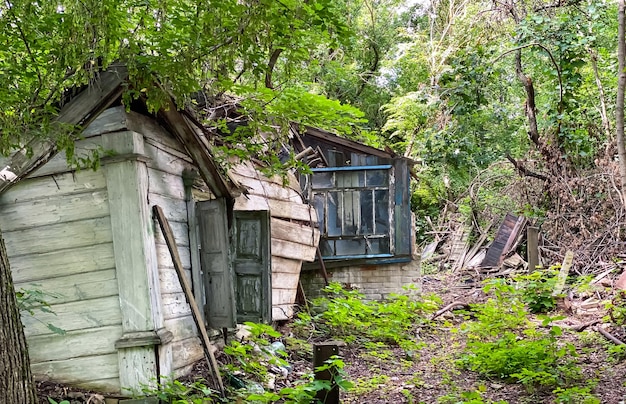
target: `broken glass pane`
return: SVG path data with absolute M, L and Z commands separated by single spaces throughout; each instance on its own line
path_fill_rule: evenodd
M 367 182 L 367 186 L 370 187 L 388 186 L 388 176 L 389 170 L 368 170 L 366 173 Z
M 328 192 L 327 203 L 326 217 L 327 223 L 327 234 L 330 236 L 341 236 L 342 207 L 341 206 L 340 193 L 335 191 L 336 192 Z
M 373 198 L 373 191 L 369 190 L 364 191 L 360 191 L 360 213 L 361 215 L 360 220 L 360 224 L 358 234 L 370 234 L 374 232 L 374 214 L 373 207 L 374 209 Z
M 317 189 L 331 188 L 334 186 L 333 179 L 333 172 L 316 172 L 312 174 L 312 188 Z
M 375 234 L 384 234 L 388 233 L 389 229 L 389 195 L 388 190 L 375 190 Z
M 336 171 L 337 187 L 344 188 L 350 188 L 361 187 L 365 186 L 365 171 Z
M 320 239 L 320 245 L 319 243 L 321 255 L 325 257 L 328 257 L 336 255 L 335 253 L 334 242 L 335 241 L 331 240 Z
M 365 254 L 365 240 L 362 239 L 358 240 L 335 240 L 336 248 L 336 256 L 344 256 L 361 255 Z
M 325 224 L 324 220 L 325 216 L 324 204 L 325 200 L 325 194 L 321 193 L 318 193 L 313 195 L 313 205 L 316 211 L 318 218 L 318 223 L 320 231 L 324 234 L 326 233 L 325 228 Z
M 374 239 L 368 239 L 368 250 L 367 254 L 390 254 L 390 246 L 388 238 L 376 238 Z
M 343 228 L 342 235 L 355 235 L 359 226 L 360 216 L 360 192 L 356 191 L 345 191 L 343 194 Z

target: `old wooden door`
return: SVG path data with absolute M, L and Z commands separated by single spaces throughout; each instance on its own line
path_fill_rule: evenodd
M 236 325 L 235 295 L 233 281 L 233 272 L 229 260 L 229 242 L 226 204 L 224 198 L 220 199 L 198 202 L 196 212 L 199 226 L 200 258 L 206 292 L 206 299 L 205 314 L 209 327 L 220 329 L 225 327 L 232 328 Z
M 231 249 L 235 280 L 237 322 L 242 323 L 247 321 L 256 322 L 269 322 L 271 318 L 271 308 L 272 304 L 271 291 L 270 248 L 269 217 L 269 211 L 235 211 L 234 230 Z

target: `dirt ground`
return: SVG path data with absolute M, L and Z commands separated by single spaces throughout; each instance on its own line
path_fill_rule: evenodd
M 409 355 L 399 348 L 382 347 L 374 349 L 368 349 L 358 344 L 352 344 L 341 348 L 340 353 L 344 360 L 348 376 L 355 386 L 350 392 L 342 392 L 342 402 L 358 404 L 397 403 L 458 403 L 463 392 L 480 391 L 483 401 L 472 401 L 488 403 L 502 401 L 509 403 L 556 403 L 552 392 L 529 391 L 519 384 L 508 384 L 498 380 L 480 379 L 476 373 L 455 367 L 455 361 L 463 349 L 463 337 L 451 331 L 463 318 L 449 311 L 434 324 L 422 330 L 414 337 L 424 343 L 424 348 Z M 626 360 L 616 360 L 607 353 L 612 344 L 590 326 L 584 332 L 566 331 L 560 338 L 577 346 L 577 364 L 582 370 L 585 381 L 593 381 L 591 393 L 603 404 L 618 404 L 626 401 Z M 478 283 L 474 287 L 453 277 L 441 273 L 423 277 L 422 288 L 424 293 L 435 292 L 442 298 L 445 304 L 455 301 L 476 302 L 484 298 Z M 59 401 L 67 398 L 72 403 L 84 403 L 99 404 L 104 397 L 94 392 L 86 392 L 51 383 L 38 383 L 41 403 L 48 403 L 47 396 Z M 275 381 L 277 390 L 288 385 L 300 376 L 312 372 L 310 352 L 292 351 L 288 358 L 293 370 L 287 378 Z M 598 319 L 606 314 L 601 310 L 585 313 L 573 313 L 570 309 L 565 319 L 558 321 L 564 329 Z M 191 378 L 200 377 L 210 380 L 207 365 L 199 362 Z M 626 334 L 621 330 L 609 328 L 610 332 L 619 338 L 626 339 Z M 286 335 L 291 332 L 288 324 L 279 329 Z M 571 403 L 583 403 L 583 401 L 571 401 Z

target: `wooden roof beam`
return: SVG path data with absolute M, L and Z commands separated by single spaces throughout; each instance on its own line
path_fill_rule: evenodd
M 119 65 L 112 65 L 105 71 L 100 73 L 98 78 L 63 107 L 53 122 L 84 128 L 96 118 L 99 114 L 110 106 L 123 92 L 123 83 L 128 75 L 126 67 Z M 54 139 L 44 139 L 34 136 L 25 146 L 18 150 L 5 162 L 0 167 L 0 194 L 50 160 L 58 151 Z M 76 134 L 81 133 L 77 130 Z

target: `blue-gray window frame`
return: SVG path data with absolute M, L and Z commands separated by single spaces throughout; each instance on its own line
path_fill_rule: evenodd
M 321 243 L 328 242 L 328 249 L 322 244 L 322 256 L 325 260 L 336 259 L 347 259 L 390 258 L 395 256 L 394 217 L 395 188 L 394 173 L 394 167 L 390 164 L 385 165 L 334 167 L 312 169 L 313 177 L 330 174 L 330 185 L 315 187 L 316 178 L 311 178 L 309 194 L 310 200 L 317 211 L 322 239 Z M 357 184 L 338 184 L 338 175 L 347 172 L 357 174 L 351 178 L 357 180 Z M 352 227 L 346 223 L 346 199 L 352 200 Z M 338 245 L 344 245 L 343 249 L 349 249 L 350 244 L 363 251 L 363 253 L 340 254 Z M 371 211 L 363 210 L 363 205 L 369 202 L 364 199 L 369 199 L 371 206 Z M 329 215 L 330 205 L 336 205 L 333 215 Z M 354 198 L 358 201 L 358 212 L 355 211 Z M 380 172 L 385 172 L 384 177 L 385 181 L 381 181 Z M 334 216 L 333 224 L 329 224 L 329 216 Z M 355 221 L 359 224 L 354 225 Z

